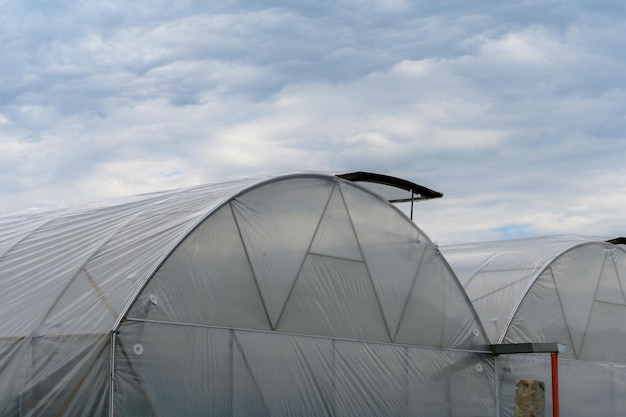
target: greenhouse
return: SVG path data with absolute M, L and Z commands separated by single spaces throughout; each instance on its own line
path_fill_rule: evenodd
M 472 305 L 438 249 L 419 228 L 390 202 L 435 198 L 442 195 L 407 181 L 366 172 L 340 175 L 303 173 L 255 178 L 142 195 L 69 209 L 37 210 L 0 217 L 0 415 L 12 417 L 39 416 L 389 416 L 495 416 L 496 395 L 494 358 L 485 352 L 489 342 Z
M 608 416 L 623 416 L 626 412 L 626 275 L 626 249 L 623 238 L 610 240 L 594 237 L 569 235 L 444 246 L 440 249 L 463 285 L 477 312 L 492 344 L 559 342 L 567 347 L 559 356 L 559 389 L 561 414 L 573 417 L 597 415 Z M 502 355 L 497 358 L 499 401 L 503 415 L 513 416 L 515 381 L 521 378 L 545 381 L 547 395 L 551 390 L 551 359 L 545 355 Z M 545 396 L 550 407 L 550 395 Z

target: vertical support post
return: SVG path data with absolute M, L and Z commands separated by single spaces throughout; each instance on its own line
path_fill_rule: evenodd
M 495 415 L 496 417 L 500 417 L 500 389 L 499 360 L 499 356 L 495 356 L 494 362 L 495 372 Z
M 413 220 L 413 215 L 414 197 L 414 192 L 411 188 L 411 202 L 410 215 L 410 219 Z
M 115 352 L 116 334 L 115 330 L 111 331 L 110 346 L 110 359 L 109 384 L 109 417 L 114 417 L 114 397 L 115 385 L 114 381 L 115 363 Z
M 559 417 L 559 399 L 558 390 L 559 392 L 558 383 L 558 353 L 551 353 L 551 358 L 552 380 L 552 405 L 553 411 L 552 413 L 553 417 Z

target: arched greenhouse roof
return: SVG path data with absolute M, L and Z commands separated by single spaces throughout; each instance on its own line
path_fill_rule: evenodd
M 472 302 L 492 343 L 561 342 L 567 346 L 565 357 L 587 360 L 626 363 L 626 352 L 623 348 L 626 338 L 626 249 L 619 239 L 611 241 L 598 237 L 571 235 L 556 236 L 442 246 L 441 250 L 460 280 Z
M 261 410 L 263 415 L 284 416 L 304 409 L 317 415 L 369 415 L 405 410 L 428 413 L 431 408 L 472 409 L 479 415 L 491 407 L 488 362 L 475 354 L 489 343 L 465 292 L 436 246 L 409 218 L 366 184 L 395 186 L 390 177 L 360 176 L 358 181 L 328 174 L 301 173 L 246 179 L 124 198 L 80 207 L 0 216 L 0 414 L 10 416 L 196 415 L 204 413 L 233 416 Z M 454 390 L 453 400 L 436 397 L 452 379 L 486 382 Z M 405 182 L 396 183 L 413 198 L 427 198 Z M 377 387 L 383 377 L 393 389 Z
M 147 194 L 97 203 L 75 208 L 20 213 L 0 216 L 0 317 L 6 318 L 0 324 L 0 337 L 10 337 L 53 333 L 99 333 L 112 330 L 135 292 L 164 258 L 194 225 L 220 204 L 248 187 L 258 183 L 259 179 L 244 180 Z
M 240 180 L 134 196 L 67 209 L 40 210 L 0 216 L 0 317 L 4 318 L 0 324 L 0 338 L 52 333 L 97 333 L 113 330 L 147 281 L 172 252 L 203 221 L 224 204 L 256 188 L 278 182 L 298 182 L 305 178 L 326 181 L 340 181 L 339 176 L 366 186 L 385 184 L 388 190 L 410 187 L 414 189 L 416 199 L 441 197 L 441 194 L 407 181 L 377 174 L 359 172 L 337 176 L 322 174 L 296 174 L 249 178 Z M 292 193 L 302 199 L 319 197 L 306 195 L 307 188 L 298 189 L 298 184 Z M 415 240 L 430 243 L 429 239 L 420 231 L 415 231 Z M 432 193 L 421 195 L 417 193 L 420 189 Z M 270 191 L 268 205 L 272 205 L 273 196 Z M 277 202 L 273 210 L 286 204 Z M 250 207 L 255 211 L 261 207 Z

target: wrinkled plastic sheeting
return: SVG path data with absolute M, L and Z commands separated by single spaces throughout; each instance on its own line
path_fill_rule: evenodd
M 267 332 L 197 327 L 141 322 L 126 322 L 120 329 L 116 345 L 114 407 L 116 416 L 193 416 L 209 414 L 215 416 L 433 416 L 493 416 L 495 411 L 493 357 L 469 352 L 290 335 Z
M 217 210 L 178 246 L 141 293 L 128 315 L 128 319 L 136 319 L 252 329 L 427 346 L 479 349 L 488 344 L 476 315 L 456 278 L 435 246 L 413 223 L 388 203 L 350 183 L 318 178 L 303 178 L 266 184 L 248 192 Z
M 626 365 L 583 361 L 560 358 L 558 363 L 559 381 L 559 409 L 561 415 L 571 417 L 587 417 L 591 416 L 620 417 L 626 413 Z M 500 416 L 505 417 L 514 417 L 515 386 L 518 379 L 532 379 L 544 382 L 545 386 L 546 414 L 550 415 L 552 407 L 551 361 L 548 355 L 503 355 L 497 359 L 497 372 L 500 383 Z
M 566 350 L 561 357 L 604 362 L 626 363 L 626 353 L 623 348 L 626 338 L 626 331 L 623 326 L 626 321 L 626 253 L 623 248 L 603 242 L 591 242 L 574 248 L 555 258 L 543 272 L 538 276 L 515 312 L 505 336 L 505 343 L 523 342 L 557 341 L 566 345 Z
M 621 311 L 626 304 L 623 288 L 626 288 L 626 264 L 622 261 L 624 249 L 596 237 L 565 235 L 503 241 L 444 246 L 441 250 L 463 285 L 479 316 L 492 343 L 501 343 L 558 341 L 569 347 L 564 356 L 595 360 L 612 360 L 608 355 L 584 355 L 586 335 L 588 323 L 593 322 L 593 310 L 606 309 L 607 303 L 614 305 L 615 316 L 624 316 Z M 602 349 L 611 348 L 603 344 Z
M 207 324 L 360 339 L 393 342 L 472 349 L 485 343 L 477 318 L 457 282 L 433 244 L 413 223 L 382 199 L 333 176 L 297 175 L 264 182 L 258 178 L 144 195 L 72 209 L 20 216 L 0 216 L 0 316 L 7 319 L 0 323 L 0 410 L 9 416 L 70 415 L 107 415 L 110 370 L 108 345 L 111 330 L 135 294 L 176 245 L 181 244 L 146 287 L 132 311 L 136 318 L 182 322 L 194 326 Z M 127 355 L 142 354 L 141 342 L 131 344 L 131 351 L 120 337 L 115 372 L 123 390 L 118 399 L 124 403 L 118 415 L 126 415 L 125 408 L 145 410 L 160 399 L 148 394 Z M 241 378 L 232 378 L 245 389 L 228 391 L 250 393 L 256 382 L 246 367 L 238 367 Z M 232 351 L 231 366 L 252 360 L 254 348 L 243 342 L 244 347 Z M 252 410 L 264 396 L 246 395 L 232 403 L 244 410 Z M 143 370 L 148 373 L 177 362 L 164 356 Z M 385 352 L 362 357 L 383 373 L 377 358 L 389 357 Z M 338 409 L 357 410 L 356 406 L 335 397 Z M 332 354 L 350 356 L 335 342 Z M 333 370 L 352 369 L 352 358 Z M 188 233 L 208 214 L 212 215 L 186 239 Z M 167 401 L 167 391 L 159 384 L 157 394 Z M 170 380 L 178 380 L 182 376 L 170 367 Z M 337 382 L 351 379 L 350 372 L 344 370 Z M 444 353 L 432 349 L 431 354 L 446 362 Z M 374 388 L 363 382 L 362 398 Z M 389 403 L 384 410 L 396 410 Z
M 0 216 L 0 316 L 8 318 L 0 323 L 0 337 L 20 337 L 35 334 L 93 333 L 110 331 L 132 295 L 171 247 L 199 220 L 227 198 L 261 180 L 257 178 L 226 183 L 207 185 L 130 197 L 76 208 L 39 211 Z
M 0 415 L 7 417 L 73 416 L 88 417 L 92 416 L 101 417 L 108 416 L 109 381 L 110 365 L 110 337 L 99 335 L 67 335 L 17 339 L 0 339 L 0 369 L 2 376 L 0 380 Z

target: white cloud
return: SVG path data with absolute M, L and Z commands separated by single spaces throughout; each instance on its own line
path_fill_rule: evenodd
M 188 161 L 180 158 L 167 158 L 159 159 L 150 157 L 142 159 L 113 161 L 98 165 L 88 176 L 75 184 L 76 189 L 80 192 L 80 199 L 83 203 L 109 198 L 149 192 L 156 190 L 164 190 L 178 188 L 201 183 L 201 177 L 196 167 L 190 165 Z
M 620 210 L 624 203 L 623 165 L 626 98 L 623 53 L 626 25 L 611 13 L 560 2 L 528 2 L 512 5 L 490 2 L 452 8 L 448 2 L 418 6 L 404 1 L 282 4 L 278 0 L 262 5 L 242 2 L 206 3 L 189 1 L 127 4 L 77 1 L 52 9 L 12 4 L 1 18 L 4 65 L 0 69 L 0 169 L 3 213 L 36 205 L 65 204 L 257 174 L 306 170 L 372 170 L 405 177 L 445 193 L 444 200 L 419 203 L 417 221 L 432 238 L 442 243 L 548 233 L 626 233 Z
M 544 28 L 540 27 L 535 27 L 524 30 L 524 32 L 514 32 L 506 34 L 504 37 L 486 42 L 481 47 L 481 55 L 497 61 L 503 61 L 507 66 L 511 65 L 528 67 L 549 65 L 553 61 L 560 61 L 563 57 L 562 50 L 563 46 L 558 41 L 552 34 L 546 32 Z

